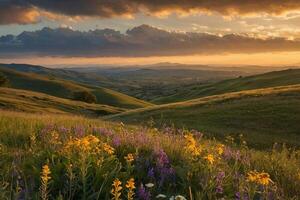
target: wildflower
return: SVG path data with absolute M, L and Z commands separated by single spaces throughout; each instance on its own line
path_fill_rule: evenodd
M 65 144 L 64 150 L 68 152 L 68 150 L 74 150 L 78 152 L 87 152 L 96 151 L 98 150 L 97 145 L 99 144 L 100 140 L 96 137 L 92 135 L 89 135 L 84 137 L 79 139 L 79 138 L 72 139 Z
M 121 192 L 122 188 L 121 184 L 123 183 L 118 179 L 115 179 L 113 182 L 112 187 L 113 185 L 112 191 L 111 189 L 111 193 L 113 196 L 112 200 L 120 200 Z
M 148 171 L 147 176 L 150 178 L 154 178 L 155 176 L 154 169 L 152 166 Z
M 48 182 L 51 178 L 50 173 L 51 175 L 51 173 L 50 169 L 48 165 L 44 165 L 42 168 L 41 178 L 43 183 L 48 183 Z
M 41 188 L 40 186 L 41 198 L 43 200 L 47 200 L 48 198 L 48 187 L 49 181 L 51 178 L 50 173 L 51 175 L 51 172 L 49 166 L 47 164 L 42 167 L 41 178 Z
M 224 145 L 223 144 L 219 144 L 217 147 L 217 152 L 220 156 L 221 155 L 224 153 Z
M 73 128 L 74 132 L 75 135 L 79 137 L 82 137 L 84 135 L 85 129 L 83 126 L 77 126 Z
M 207 160 L 209 164 L 213 164 L 215 160 L 213 155 L 211 154 L 209 154 L 203 158 Z
M 134 161 L 134 157 L 133 154 L 129 153 L 130 154 L 126 154 L 128 155 L 123 158 L 129 163 L 133 162 Z
M 175 200 L 186 200 L 186 198 L 185 197 L 181 195 L 177 195 L 176 197 L 175 195 Z
M 240 192 L 236 192 L 235 194 L 235 198 L 236 200 L 240 200 L 241 199 L 241 195 Z
M 194 156 L 199 156 L 201 152 L 200 146 L 199 148 L 197 145 L 197 143 L 192 134 L 189 134 L 184 136 L 186 138 L 187 144 L 185 148 L 188 152 L 189 153 L 190 153 Z
M 221 171 L 217 174 L 216 179 L 217 186 L 216 189 L 216 193 L 221 194 L 222 194 L 224 189 L 223 188 L 222 184 L 223 180 L 225 177 L 225 172 Z
M 115 149 L 106 143 L 105 142 L 103 148 L 105 152 L 106 152 L 110 155 L 114 154 L 115 150 Z
M 151 195 L 150 192 L 148 192 L 145 188 L 143 184 L 142 183 L 140 187 L 139 187 L 137 195 L 139 199 L 144 200 L 150 200 Z
M 121 141 L 119 137 L 115 136 L 114 135 L 112 142 L 114 147 L 117 147 L 121 145 Z
M 263 186 L 269 185 L 272 181 L 269 174 L 264 172 L 260 173 L 256 171 L 251 171 L 248 173 L 247 180 L 250 182 L 254 182 L 258 184 L 265 185 Z
M 257 177 L 257 172 L 255 171 L 251 171 L 246 175 L 248 175 L 247 178 L 248 181 L 251 182 L 255 182 L 256 181 L 258 176 Z
M 167 196 L 163 194 L 159 194 L 155 197 L 158 198 L 166 198 Z
M 216 189 L 216 193 L 219 194 L 223 194 L 224 189 L 223 189 L 222 185 L 217 185 Z
M 170 162 L 168 157 L 164 150 L 162 149 L 160 149 L 157 154 L 157 165 L 161 168 L 165 167 L 165 166 L 169 165 Z
M 127 197 L 128 200 L 133 200 L 134 192 L 135 187 L 136 189 L 135 184 L 135 182 L 133 178 L 132 178 L 128 180 L 126 185 L 125 185 L 128 190 Z
M 260 173 L 259 176 L 258 182 L 262 185 L 269 185 L 270 181 L 271 183 L 270 175 L 267 173 Z
M 155 187 L 154 186 L 154 184 L 152 183 L 148 183 L 144 185 L 149 188 Z

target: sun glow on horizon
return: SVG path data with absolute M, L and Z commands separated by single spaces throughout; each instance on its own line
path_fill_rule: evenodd
M 272 52 L 272 53 L 234 54 L 212 55 L 201 55 L 179 56 L 163 56 L 141 57 L 97 57 L 93 58 L 81 57 L 28 57 L 24 58 L 4 59 L 0 59 L 0 63 L 24 63 L 38 65 L 50 66 L 52 67 L 64 65 L 117 65 L 121 66 L 132 65 L 146 65 L 159 63 L 164 62 L 185 64 L 214 65 L 260 65 L 269 66 L 292 65 L 300 65 L 300 52 Z

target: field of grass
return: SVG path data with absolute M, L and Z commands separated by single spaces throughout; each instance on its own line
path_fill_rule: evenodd
M 124 125 L 92 119 L 59 115 L 43 115 L 1 111 L 0 116 L 0 199 L 96 199 L 103 200 L 138 199 L 143 200 L 158 199 L 195 200 L 236 199 L 273 199 L 296 200 L 300 198 L 300 162 L 299 151 L 292 150 L 276 145 L 271 151 L 261 151 L 249 149 L 242 137 L 235 139 L 229 137 L 222 143 L 207 139 L 205 135 L 195 131 L 179 130 L 167 127 L 159 129 Z
M 73 114 L 91 116 L 99 116 L 111 114 L 114 114 L 125 111 L 125 109 L 118 108 L 110 106 L 98 104 L 90 104 L 78 101 L 75 101 L 61 98 L 48 95 L 42 93 L 34 92 L 23 90 L 1 87 L 0 88 L 0 108 L 5 109 L 35 113 L 46 113 L 69 114 Z
M 39 92 L 58 97 L 63 98 L 69 99 L 73 99 L 74 92 L 83 91 L 87 91 L 93 93 L 97 98 L 97 104 L 103 104 L 123 108 L 139 108 L 148 106 L 152 105 L 152 104 L 118 92 L 109 89 L 82 84 L 67 80 L 60 79 L 53 76 L 44 76 L 32 73 L 19 72 L 6 68 L 0 68 L 0 72 L 2 72 L 9 80 L 9 86 L 16 89 L 28 90 L 32 91 Z
M 290 86 L 286 86 L 263 89 L 238 92 L 212 96 L 201 98 L 183 102 L 161 105 L 124 112 L 108 118 L 125 122 L 139 124 L 143 122 L 147 122 L 153 120 L 156 126 L 162 126 L 166 124 L 173 125 L 179 128 L 185 127 L 191 129 L 195 129 L 220 139 L 229 134 L 243 134 L 250 143 L 250 145 L 258 148 L 272 145 L 274 143 L 286 143 L 293 146 L 300 146 L 300 123 L 300 85 L 294 85 Z
M 290 70 L 275 71 L 262 74 L 231 79 L 226 80 L 211 84 L 204 84 L 198 85 L 194 84 L 188 87 L 181 89 L 174 95 L 167 96 L 158 98 L 151 102 L 159 104 L 176 102 L 189 100 L 202 97 L 214 95 L 223 94 L 231 92 L 236 92 L 246 90 L 259 89 L 271 87 L 284 86 L 298 84 L 300 84 L 300 69 L 288 69 Z

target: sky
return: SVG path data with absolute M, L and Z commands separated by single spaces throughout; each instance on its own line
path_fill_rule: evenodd
M 9 63 L 24 63 L 44 65 L 101 64 L 129 65 L 136 64 L 149 64 L 163 62 L 172 62 L 188 64 L 261 65 L 277 66 L 282 65 L 300 65 L 300 0 L 262 0 L 258 1 L 250 0 L 217 0 L 213 1 L 197 0 L 0 0 L 0 62 Z

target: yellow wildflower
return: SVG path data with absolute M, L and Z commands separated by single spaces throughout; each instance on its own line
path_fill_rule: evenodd
M 248 174 L 247 180 L 250 182 L 254 182 L 258 184 L 265 185 L 269 185 L 272 181 L 269 174 L 264 172 L 260 173 L 256 171 L 250 171 Z
M 210 163 L 208 164 L 213 164 L 215 160 L 213 155 L 212 154 L 209 154 L 203 158 L 205 159 Z
M 115 149 L 106 143 L 105 142 L 103 148 L 105 152 L 106 152 L 110 155 L 114 154 L 115 150 Z
M 219 144 L 217 147 L 217 152 L 220 156 L 221 155 L 224 153 L 224 145 L 223 144 Z
M 42 182 L 46 183 L 51 179 L 50 175 L 51 173 L 50 169 L 48 165 L 44 165 L 42 168 L 42 171 L 41 176 Z
M 135 187 L 136 189 L 135 184 L 135 182 L 133 178 L 130 178 L 127 182 L 127 184 L 125 185 L 128 190 L 127 197 L 128 200 L 133 200 L 134 192 Z
M 270 179 L 270 175 L 267 173 L 263 173 L 265 172 L 259 174 L 258 182 L 262 185 L 270 185 L 268 184 L 273 181 Z
M 55 131 L 53 131 L 49 134 L 51 134 L 51 139 L 52 137 L 53 142 L 57 142 L 59 139 L 59 133 Z
M 248 175 L 247 178 L 248 181 L 251 182 L 256 182 L 257 178 L 257 172 L 255 171 L 251 171 L 246 175 Z
M 78 152 L 90 152 L 92 151 L 97 153 L 99 150 L 99 148 L 97 147 L 100 141 L 98 138 L 92 135 L 88 135 L 80 139 L 77 138 L 69 140 L 66 144 L 64 148 L 64 150 L 68 152 L 70 150 L 74 150 Z
M 112 190 L 111 191 L 112 196 L 113 196 L 112 200 L 120 200 L 122 187 L 121 185 L 122 183 L 119 179 L 115 179 L 113 182 L 112 186 L 113 186 Z
M 123 158 L 129 163 L 133 162 L 134 161 L 134 157 L 133 154 L 129 153 L 128 155 Z
M 48 200 L 48 185 L 49 181 L 51 178 L 50 173 L 51 175 L 51 172 L 49 167 L 47 164 L 42 167 L 41 178 L 41 188 L 40 186 L 41 198 L 43 200 Z
M 186 138 L 187 144 L 185 148 L 187 152 L 192 154 L 194 156 L 199 156 L 201 152 L 200 146 L 199 148 L 197 145 L 197 143 L 192 134 L 189 134 L 184 136 Z

